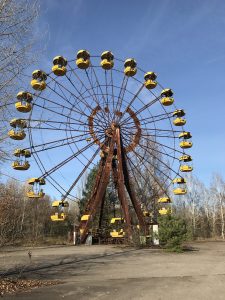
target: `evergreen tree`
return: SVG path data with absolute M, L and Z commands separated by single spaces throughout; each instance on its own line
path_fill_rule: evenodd
M 167 249 L 171 251 L 177 252 L 181 252 L 182 250 L 182 243 L 186 240 L 187 240 L 188 235 L 188 231 L 186 221 L 176 216 L 168 215 L 167 216 L 163 216 L 159 217 L 158 221 L 159 223 L 159 239 L 162 246 Z

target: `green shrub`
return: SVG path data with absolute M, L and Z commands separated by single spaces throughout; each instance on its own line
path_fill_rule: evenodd
M 179 217 L 169 215 L 167 216 L 163 216 L 159 217 L 158 221 L 159 225 L 159 236 L 160 244 L 166 249 L 170 251 L 177 252 L 182 252 L 182 244 L 188 237 L 188 232 L 187 225 L 185 221 Z

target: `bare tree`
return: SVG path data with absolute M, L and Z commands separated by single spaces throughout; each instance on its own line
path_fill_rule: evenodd
M 8 123 L 9 119 L 13 117 L 11 110 L 11 104 L 15 102 L 15 96 L 19 86 L 20 86 L 23 79 L 23 71 L 36 59 L 37 54 L 34 50 L 35 41 L 37 41 L 36 32 L 38 30 L 34 30 L 35 22 L 37 19 L 39 11 L 39 5 L 37 1 L 33 0 L 0 0 L 0 120 L 0 160 L 7 156 L 8 141 L 7 136 Z
M 223 179 L 219 174 L 215 174 L 212 179 L 211 186 L 211 193 L 214 203 L 218 208 L 218 212 L 220 228 L 220 234 L 223 240 L 224 238 L 225 240 L 225 219 L 224 214 L 225 194 L 225 183 Z

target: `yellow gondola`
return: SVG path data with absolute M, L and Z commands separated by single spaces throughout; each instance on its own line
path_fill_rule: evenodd
M 69 203 L 67 201 L 61 200 L 59 201 L 53 201 L 52 203 L 52 207 L 57 210 L 56 211 L 55 214 L 51 215 L 51 220 L 54 221 L 64 221 L 66 219 L 67 215 L 64 210 L 69 207 Z
M 191 162 L 192 161 L 192 157 L 189 155 L 183 155 L 179 157 L 179 160 L 182 161 L 187 162 Z
M 183 172 L 191 172 L 193 169 L 193 167 L 188 165 L 184 165 L 180 166 L 180 171 Z
M 33 88 L 34 89 L 40 91 L 44 90 L 46 87 L 46 82 L 45 82 L 47 79 L 47 74 L 44 72 L 40 70 L 35 70 L 32 74 L 32 78 L 33 78 L 30 83 Z
M 42 189 L 41 191 L 37 193 L 33 191 L 28 191 L 27 193 L 27 197 L 30 198 L 42 198 L 46 195 L 45 194 Z
M 173 190 L 174 195 L 185 195 L 187 192 L 187 190 L 183 188 L 177 188 Z
M 12 129 L 8 132 L 8 136 L 13 139 L 16 140 L 23 140 L 26 136 L 26 134 L 23 129 L 27 127 L 27 124 L 25 120 L 19 119 L 12 119 L 10 122 L 10 126 L 16 129 Z
M 63 200 L 59 201 L 53 201 L 52 203 L 52 207 L 69 207 L 69 203 L 66 201 L 61 201 Z
M 17 140 L 23 140 L 26 136 L 26 132 L 25 134 L 24 130 L 22 130 L 16 131 L 12 129 L 8 132 L 8 136 L 12 139 Z
M 110 224 L 120 223 L 124 223 L 124 218 L 116 217 L 115 217 L 110 220 Z
M 186 184 L 186 179 L 182 177 L 178 178 L 175 178 L 173 181 L 174 187 L 173 191 L 174 195 L 183 195 L 187 193 Z
M 78 67 L 78 68 L 83 69 L 87 69 L 89 67 L 90 63 L 90 55 L 88 51 L 86 50 L 80 50 L 77 52 L 77 56 L 76 63 Z
M 164 89 L 163 91 L 162 89 L 161 96 L 162 97 L 160 101 L 161 101 L 161 104 L 165 106 L 169 106 L 173 104 L 174 102 L 174 98 L 172 97 L 173 95 L 173 91 L 170 89 Z
M 179 178 L 175 178 L 173 181 L 174 184 L 185 184 L 186 183 L 186 179 L 181 177 Z
M 30 167 L 30 165 L 28 161 L 26 161 L 22 162 L 17 160 L 18 161 L 14 161 L 12 164 L 13 169 L 18 170 L 28 170 Z
M 21 149 L 17 149 L 15 150 L 14 151 L 14 156 L 18 157 L 20 159 L 18 160 L 17 160 L 12 163 L 12 167 L 16 170 L 28 170 L 30 166 L 29 162 L 25 159 L 31 157 L 31 152 L 28 150 Z
M 30 112 L 32 108 L 31 104 L 30 104 L 33 99 L 32 95 L 30 93 L 22 91 L 20 91 L 17 95 L 17 100 L 18 100 L 15 104 L 16 109 L 20 112 L 25 113 Z
M 81 221 L 88 221 L 90 217 L 90 215 L 84 215 L 81 217 Z
M 173 124 L 176 126 L 184 126 L 186 123 L 186 119 L 178 118 L 177 118 L 173 120 Z
M 27 158 L 31 157 L 31 152 L 29 150 L 25 149 L 15 149 L 13 155 L 14 153 L 14 156 L 18 157 L 23 156 Z
M 45 184 L 45 179 L 43 178 L 31 178 L 28 180 L 28 184 L 33 185 L 36 183 L 38 183 L 40 185 L 45 185 L 46 183 Z
M 45 194 L 41 188 L 40 187 L 41 185 L 45 185 L 45 179 L 43 178 L 31 178 L 28 180 L 28 184 L 32 186 L 31 191 L 30 189 L 27 193 L 27 197 L 30 198 L 43 198 Z
M 125 236 L 126 234 L 123 229 L 121 229 L 117 231 L 115 230 L 114 229 L 111 233 L 110 231 L 110 236 L 113 238 L 121 238 Z
M 190 148 L 191 148 L 193 144 L 189 139 L 193 138 L 191 137 L 193 136 L 189 133 L 191 132 L 183 132 L 179 134 L 179 139 L 183 139 L 179 144 L 181 148 L 185 149 Z M 187 141 L 188 140 L 190 141 Z
M 66 217 L 65 213 L 59 213 L 57 212 L 53 215 L 51 215 L 51 220 L 54 221 L 63 221 L 67 218 Z
M 114 64 L 113 58 L 114 60 L 114 54 L 113 56 L 112 52 L 108 51 L 104 51 L 101 55 L 101 67 L 106 70 L 109 70 L 113 68 Z
M 181 139 L 181 138 L 185 140 L 193 138 L 192 137 L 192 136 L 190 132 L 184 132 L 186 131 L 182 132 L 179 134 L 179 138 Z
M 124 70 L 124 74 L 129 77 L 130 77 L 134 76 L 137 72 L 137 67 L 136 69 L 137 64 L 135 60 L 131 58 L 130 58 L 126 60 L 125 59 L 124 68 L 125 66 Z
M 181 141 L 179 144 L 182 149 L 187 149 L 192 147 L 193 145 L 193 143 L 189 141 Z
M 57 76 L 64 76 L 66 74 L 67 70 L 66 66 L 67 64 L 67 60 L 62 56 L 58 56 L 54 57 L 53 61 L 53 65 L 52 69 L 53 73 Z
M 13 119 L 10 121 L 10 126 L 14 128 L 26 128 L 27 126 L 27 124 L 25 120 L 21 119 L 15 119 L 17 118 Z
M 180 117 L 178 118 L 185 116 L 185 111 L 182 109 L 178 109 L 174 111 L 172 115 L 175 117 Z
M 160 209 L 158 210 L 160 211 L 158 211 L 160 215 L 166 215 L 171 213 L 171 209 L 170 208 L 166 208 L 164 207 Z
M 144 82 L 146 88 L 149 89 L 153 89 L 157 86 L 157 82 L 156 81 L 157 75 L 153 72 L 147 72 L 144 76 L 145 82 L 145 84 Z
M 158 199 L 158 203 L 171 203 L 172 202 L 170 198 L 168 197 L 163 197 Z

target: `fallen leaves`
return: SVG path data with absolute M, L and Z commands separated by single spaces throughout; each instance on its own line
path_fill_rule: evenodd
M 40 280 L 32 279 L 23 279 L 7 278 L 3 278 L 5 279 L 0 279 L 0 296 L 2 296 L 6 294 L 15 293 L 23 291 L 26 291 L 31 289 L 40 287 L 45 286 L 47 286 L 59 284 L 59 281 Z

